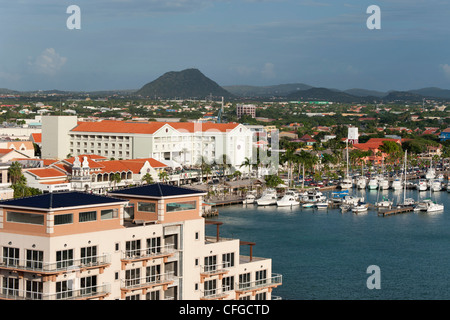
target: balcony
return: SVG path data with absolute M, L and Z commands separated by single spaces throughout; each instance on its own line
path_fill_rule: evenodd
M 126 269 L 125 268 L 127 264 L 142 261 L 144 267 L 147 263 L 147 262 L 154 259 L 162 259 L 167 263 L 168 258 L 174 255 L 177 250 L 173 244 L 169 245 L 149 248 L 145 249 L 129 250 L 122 252 L 121 262 L 122 264 L 122 269 Z
M 205 278 L 218 275 L 220 280 L 222 279 L 223 275 L 228 273 L 229 272 L 228 268 L 232 266 L 228 263 L 223 263 L 221 264 L 209 265 L 201 266 L 200 278 L 200 282 L 203 283 L 205 279 Z
M 177 277 L 176 277 L 174 272 L 169 272 L 162 274 L 151 275 L 141 278 L 128 279 L 122 280 L 121 285 L 121 296 L 124 300 L 126 293 L 138 290 L 142 290 L 142 294 L 146 294 L 148 290 L 156 286 L 162 286 L 165 291 L 169 285 L 173 284 Z
M 211 289 L 203 291 L 203 295 L 200 298 L 200 300 L 219 300 L 227 298 L 232 291 L 229 291 L 232 289 L 229 287 L 220 287 L 222 288 L 215 289 Z
M 242 294 L 250 292 L 254 295 L 255 295 L 257 291 L 264 289 L 268 289 L 270 293 L 274 287 L 275 288 L 282 284 L 282 275 L 276 274 L 275 273 L 272 277 L 249 282 L 239 283 L 236 286 L 236 299 L 238 299 L 239 295 Z
M 61 292 L 59 293 L 47 294 L 36 292 L 32 292 L 24 290 L 20 290 L 7 288 L 1 288 L 0 296 L 0 300 L 78 300 L 103 299 L 110 294 L 111 290 L 110 288 L 110 284 L 104 284 L 102 285 L 94 286 Z
M 110 265 L 110 255 L 102 255 L 100 256 L 95 256 L 78 259 L 63 260 L 49 263 L 40 261 L 24 260 L 7 257 L 0 257 L 0 270 L 3 270 L 20 273 L 32 273 L 43 277 L 43 281 L 48 281 L 50 277 L 53 282 L 56 276 L 67 272 L 82 271 L 93 269 L 99 269 L 102 274 L 104 269 Z

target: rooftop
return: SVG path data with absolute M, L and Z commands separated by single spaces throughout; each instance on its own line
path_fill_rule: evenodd
M 188 188 L 159 183 L 145 185 L 143 186 L 133 187 L 125 189 L 117 190 L 110 192 L 111 196 L 112 195 L 141 196 L 155 198 L 173 197 L 180 196 L 189 196 L 202 195 L 206 194 L 205 192 Z
M 126 201 L 108 196 L 99 195 L 75 191 L 67 192 L 47 193 L 39 195 L 21 198 L 12 199 L 0 201 L 0 207 L 18 207 L 42 210 L 58 209 L 72 207 L 92 205 L 96 205 L 125 203 Z

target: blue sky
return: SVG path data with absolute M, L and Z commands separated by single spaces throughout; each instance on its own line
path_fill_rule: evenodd
M 339 0 L 143 0 L 0 0 L 0 87 L 18 90 L 82 90 L 137 89 L 168 71 L 178 71 L 188 68 L 197 68 L 220 85 L 270 85 L 286 83 L 304 83 L 315 86 L 343 89 L 358 88 L 377 90 L 406 90 L 432 86 L 450 89 L 450 1 L 393 0 L 389 1 Z M 81 8 L 81 30 L 70 30 L 66 27 L 67 9 L 72 4 Z M 370 16 L 366 11 L 370 5 L 378 5 L 381 10 L 381 30 L 369 30 L 365 23 Z

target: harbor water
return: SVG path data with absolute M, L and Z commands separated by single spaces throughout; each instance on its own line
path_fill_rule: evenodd
M 310 208 L 245 205 L 241 204 L 223 207 L 219 207 L 219 217 L 209 219 L 224 222 L 220 229 L 220 236 L 234 238 L 257 243 L 253 248 L 253 256 L 272 259 L 272 273 L 283 275 L 283 284 L 271 293 L 286 300 L 391 300 L 410 299 L 417 300 L 450 299 L 450 194 L 445 190 L 438 192 L 407 190 L 405 196 L 416 200 L 430 197 L 438 203 L 444 203 L 445 210 L 437 213 L 411 212 L 382 217 L 374 208 L 359 215 L 351 212 L 341 213 L 340 209 L 314 209 Z M 367 203 L 375 203 L 384 196 L 394 201 L 394 204 L 403 200 L 403 191 L 393 191 L 361 190 L 352 189 L 350 195 L 364 197 Z M 370 265 L 379 267 L 379 288 L 370 289 L 367 283 L 373 272 L 367 269 Z M 208 225 L 206 229 L 208 235 L 215 235 L 215 226 Z M 249 255 L 250 250 L 248 246 L 242 245 L 240 254 Z M 329 197 L 332 192 L 324 192 Z

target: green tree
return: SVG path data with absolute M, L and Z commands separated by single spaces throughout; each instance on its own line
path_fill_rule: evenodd
M 150 173 L 146 173 L 142 178 L 141 180 L 147 184 L 151 184 L 154 183 L 154 180 L 151 174 Z

